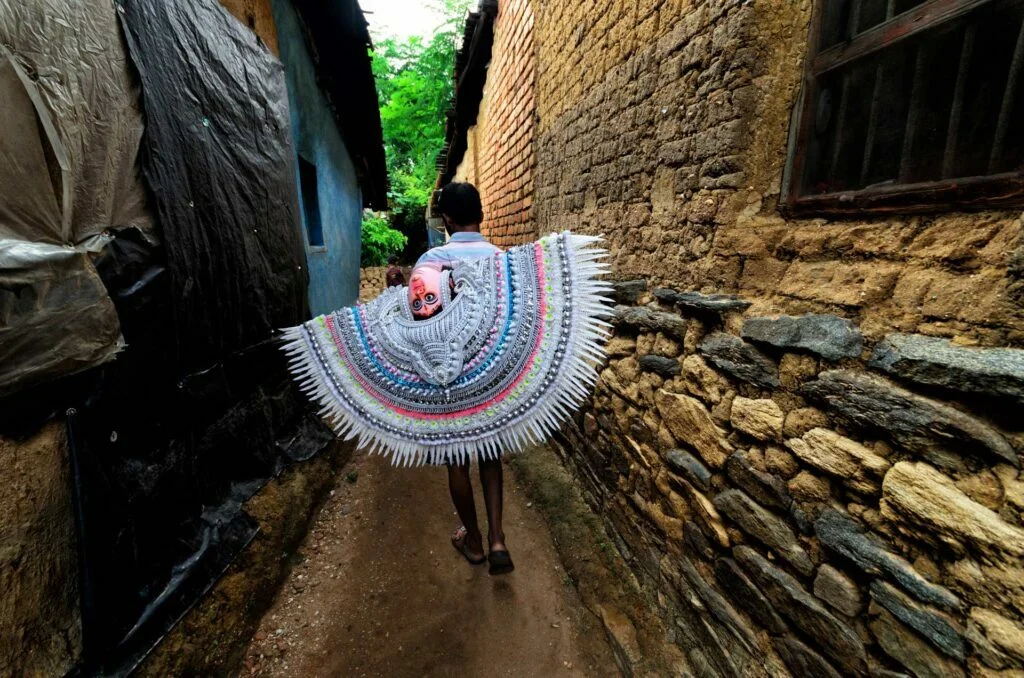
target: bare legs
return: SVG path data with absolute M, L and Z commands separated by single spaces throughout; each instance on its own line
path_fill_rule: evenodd
M 480 462 L 480 475 L 489 527 L 488 538 L 490 551 L 502 551 L 506 550 L 502 525 L 503 493 L 503 470 L 501 461 L 497 459 Z
M 464 551 L 471 557 L 484 555 L 482 536 L 479 529 L 468 464 L 458 466 L 448 465 L 448 474 L 450 494 L 460 519 L 467 532 L 465 540 Z M 480 462 L 480 476 L 489 526 L 488 544 L 491 551 L 506 551 L 502 523 L 503 485 L 503 469 L 500 459 Z
M 475 505 L 469 471 L 469 464 L 459 466 L 449 465 L 448 469 L 449 491 L 459 517 L 466 532 L 465 540 L 461 547 L 457 542 L 456 547 L 461 549 L 468 557 L 474 560 L 481 558 L 485 555 L 482 544 L 482 538 L 478 525 Z

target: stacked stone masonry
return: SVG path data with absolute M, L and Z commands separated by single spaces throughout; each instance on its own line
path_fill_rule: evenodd
M 360 280 L 359 301 L 365 303 L 375 298 L 386 289 L 386 278 L 387 266 L 380 267 L 364 267 L 360 269 Z M 411 267 L 403 267 L 402 271 L 407 282 L 411 272 Z
M 364 302 L 370 301 L 381 293 L 386 287 L 386 267 L 365 267 L 360 269 L 360 282 L 359 301 Z
M 481 192 L 484 215 L 482 231 L 496 245 L 505 247 L 534 239 L 537 234 L 532 212 L 534 177 L 534 125 L 536 64 L 533 37 L 533 11 L 528 0 L 499 1 L 499 12 L 495 22 L 493 47 L 487 80 L 479 110 L 477 124 L 467 132 L 467 151 L 456 173 L 455 179 L 474 183 Z
M 558 439 L 556 446 L 644 588 L 651 592 L 696 675 L 1010 676 L 1024 669 L 1024 489 L 1019 459 L 1024 439 L 1017 387 L 1024 376 L 1024 349 L 961 347 L 949 341 L 895 332 L 871 347 L 856 324 L 830 314 L 760 316 L 742 308 L 701 311 L 700 294 L 685 294 L 685 308 L 664 290 L 636 295 L 637 281 L 629 281 L 618 298 L 636 297 L 635 304 L 617 306 L 609 362 L 603 369 L 592 401 Z M 935 375 L 955 366 L 961 380 L 937 385 Z M 722 300 L 707 296 L 707 308 Z
M 531 218 L 539 234 L 566 229 L 606 236 L 616 286 L 617 324 L 593 399 L 555 445 L 642 586 L 649 592 L 696 676 L 1012 676 L 1024 672 L 1024 486 L 1018 463 L 1024 444 L 1024 220 L 1019 210 L 840 219 L 788 219 L 778 208 L 790 121 L 802 79 L 812 7 L 810 0 L 532 0 L 517 29 L 506 13 L 498 33 L 520 34 L 533 51 L 535 74 L 531 91 L 496 80 L 504 54 L 496 48 L 482 111 L 508 110 L 521 96 L 532 102 Z M 530 240 L 534 231 L 501 232 L 502 245 Z M 490 179 L 482 189 L 486 205 L 501 182 Z

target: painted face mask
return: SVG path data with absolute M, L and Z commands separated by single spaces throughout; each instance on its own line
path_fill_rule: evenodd
M 418 319 L 430 318 L 442 309 L 441 284 L 441 271 L 430 266 L 420 266 L 413 271 L 409 283 L 409 303 L 414 317 Z

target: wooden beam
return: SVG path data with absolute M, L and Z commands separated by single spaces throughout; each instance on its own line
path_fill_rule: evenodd
M 819 76 L 855 60 L 873 53 L 942 23 L 958 17 L 994 0 L 930 0 L 930 1 L 874 27 L 857 36 L 847 43 L 837 45 L 818 54 L 813 60 L 812 70 L 815 75 Z

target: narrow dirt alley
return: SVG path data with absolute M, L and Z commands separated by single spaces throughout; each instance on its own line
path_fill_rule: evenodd
M 489 577 L 486 566 L 471 566 L 450 546 L 449 535 L 459 523 L 449 500 L 444 468 L 392 468 L 382 457 L 358 454 L 329 499 L 298 555 L 296 564 L 250 646 L 241 676 L 522 676 L 615 676 L 619 674 L 603 633 L 596 634 L 560 564 L 543 518 L 529 503 L 507 469 L 505 476 L 505 530 L 517 570 L 507 576 Z M 478 510 L 484 514 L 478 486 Z

